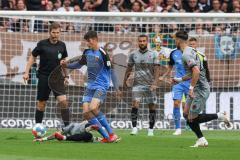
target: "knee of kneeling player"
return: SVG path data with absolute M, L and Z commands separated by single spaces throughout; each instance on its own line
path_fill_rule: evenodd
M 64 109 L 68 108 L 68 101 L 64 100 L 65 101 L 60 101 L 57 106 L 63 109 Z

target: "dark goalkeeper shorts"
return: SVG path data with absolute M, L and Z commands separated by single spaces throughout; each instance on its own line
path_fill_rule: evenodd
M 37 93 L 37 100 L 44 101 L 48 100 L 49 98 L 49 96 L 51 92 L 51 90 L 48 85 L 48 76 L 40 74 L 38 74 L 38 78 Z M 61 94 L 59 94 L 53 91 L 54 96 L 56 97 L 61 95 Z M 62 94 L 62 96 L 63 95 L 65 94 Z

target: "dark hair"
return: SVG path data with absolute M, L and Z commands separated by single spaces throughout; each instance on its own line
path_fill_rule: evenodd
M 49 28 L 50 33 L 53 29 L 56 29 L 61 28 L 60 24 L 56 22 L 55 22 L 51 23 L 51 24 Z
M 142 34 L 138 36 L 138 39 L 143 37 L 147 38 L 148 41 L 148 36 L 144 34 Z
M 186 41 L 188 40 L 188 33 L 185 31 L 181 30 L 177 32 L 176 31 L 175 37 Z
M 197 39 L 195 37 L 191 37 L 190 39 L 189 37 L 189 41 L 196 41 L 197 43 Z
M 97 33 L 98 32 L 92 31 L 88 31 L 84 36 L 85 41 L 86 40 L 89 40 L 91 38 L 98 38 Z

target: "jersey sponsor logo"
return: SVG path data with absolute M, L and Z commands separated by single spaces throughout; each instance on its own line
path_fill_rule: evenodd
M 62 59 L 62 53 L 58 51 L 58 59 Z
M 99 61 L 99 56 L 95 56 L 95 60 L 96 62 Z

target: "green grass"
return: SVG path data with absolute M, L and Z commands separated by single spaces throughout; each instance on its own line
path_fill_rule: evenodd
M 209 147 L 205 148 L 190 148 L 189 146 L 194 144 L 196 139 L 192 132 L 185 132 L 180 136 L 172 136 L 172 131 L 155 131 L 155 137 L 147 137 L 145 130 L 140 132 L 138 136 L 130 136 L 128 130 L 117 130 L 118 135 L 122 137 L 122 142 L 110 144 L 90 143 L 85 143 L 50 141 L 42 143 L 32 141 L 33 139 L 30 131 L 21 129 L 0 129 L 0 160 L 161 160 L 169 159 L 167 160 L 232 160 L 239 159 L 240 141 L 240 135 L 239 131 L 204 131 L 204 134 L 209 143 Z

